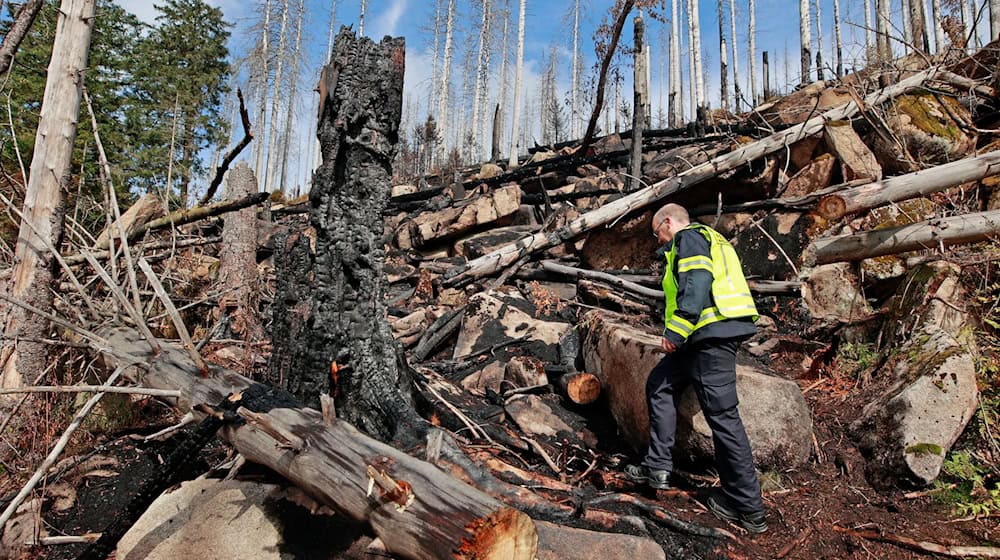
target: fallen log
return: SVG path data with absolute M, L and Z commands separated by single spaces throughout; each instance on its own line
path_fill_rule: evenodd
M 601 393 L 601 387 L 600 382 L 594 374 L 582 372 L 564 374 L 558 379 L 557 384 L 566 396 L 573 402 L 577 404 L 590 404 L 596 401 L 599 397 Z
M 544 270 L 576 278 L 585 278 L 601 282 L 623 290 L 643 301 L 648 301 L 652 303 L 663 303 L 663 291 L 649 288 L 610 274 L 567 266 L 551 261 L 543 261 L 540 266 Z
M 268 410 L 257 407 L 255 417 L 268 427 L 232 424 L 222 430 L 222 436 L 249 460 L 262 464 L 290 480 L 313 498 L 358 522 L 367 522 L 393 555 L 408 559 L 455 558 L 534 559 L 538 535 L 530 517 L 457 480 L 433 466 L 362 434 L 350 424 L 332 417 L 325 423 L 321 412 L 307 408 L 276 408 Z M 148 372 L 139 375 L 132 368 L 126 374 L 147 387 L 182 390 L 177 408 L 187 410 L 196 404 L 221 402 L 229 393 L 249 391 L 254 382 L 233 372 L 218 368 L 203 379 L 185 351 L 165 343 L 160 354 L 155 356 L 137 334 L 130 329 L 118 328 L 104 332 L 111 346 L 148 364 Z M 102 357 L 113 364 L 118 358 L 105 352 Z M 290 434 L 282 439 L 271 434 Z M 369 476 L 372 467 L 378 476 Z
M 817 239 L 807 248 L 805 260 L 817 265 L 837 262 L 856 261 L 874 257 L 924 249 L 936 249 L 958 244 L 982 241 L 1000 232 L 1000 210 L 995 210 L 946 218 L 935 219 L 904 226 L 834 237 Z
M 609 203 L 599 209 L 586 213 L 556 231 L 537 233 L 450 270 L 446 275 L 446 284 L 455 285 L 505 269 L 525 256 L 560 244 L 594 228 L 607 224 L 622 216 L 651 204 L 679 191 L 686 189 L 762 156 L 782 150 L 795 141 L 821 132 L 828 121 L 848 119 L 860 111 L 862 104 L 866 106 L 877 105 L 919 86 L 936 75 L 937 69 L 933 68 L 916 74 L 893 85 L 872 93 L 861 102 L 853 100 L 800 124 L 757 141 L 739 147 L 731 152 L 716 158 Z
M 543 270 L 578 278 L 590 278 L 616 287 L 620 287 L 638 296 L 655 298 L 654 303 L 658 304 L 662 303 L 663 297 L 662 291 L 647 286 L 660 285 L 662 281 L 662 277 L 658 275 L 616 274 L 581 269 L 549 261 L 543 261 L 541 265 Z M 793 281 L 759 280 L 749 279 L 748 285 L 752 293 L 763 295 L 796 294 L 800 292 L 801 282 Z M 516 276 L 525 279 L 546 279 L 534 271 L 526 271 Z
M 144 235 L 146 232 L 167 227 L 178 226 L 238 210 L 264 202 L 271 195 L 262 191 L 241 199 L 222 202 L 206 206 L 201 206 L 176 211 L 164 217 L 151 221 L 128 235 L 128 240 L 132 241 Z
M 908 174 L 870 183 L 841 191 L 824 197 L 819 202 L 817 209 L 818 213 L 828 220 L 839 219 L 845 215 L 920 196 L 994 175 L 1000 174 L 1000 151 L 992 151 L 976 157 L 964 159 Z

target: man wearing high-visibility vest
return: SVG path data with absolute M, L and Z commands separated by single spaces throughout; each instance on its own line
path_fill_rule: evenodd
M 653 233 L 667 249 L 663 285 L 666 306 L 662 344 L 665 355 L 649 374 L 646 386 L 650 423 L 650 443 L 642 464 L 626 466 L 625 473 L 630 480 L 658 489 L 668 488 L 673 465 L 672 450 L 675 438 L 677 404 L 686 387 L 693 385 L 706 420 L 712 431 L 716 463 L 722 488 L 708 498 L 708 506 L 717 516 L 740 525 L 752 533 L 763 533 L 767 528 L 759 482 L 754 468 L 750 444 L 737 407 L 735 360 L 739 345 L 755 332 L 754 322 L 758 315 L 735 250 L 718 232 L 704 225 L 691 223 L 687 211 L 679 205 L 667 204 L 652 217 Z

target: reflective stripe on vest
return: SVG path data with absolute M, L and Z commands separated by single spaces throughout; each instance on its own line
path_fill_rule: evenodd
M 755 321 L 759 316 L 739 263 L 738 256 L 730 243 L 720 234 L 707 226 L 699 224 L 691 224 L 684 229 L 694 229 L 706 237 L 710 244 L 711 258 L 703 255 L 697 255 L 677 260 L 676 255 L 676 244 L 671 245 L 671 249 L 666 255 L 666 267 L 662 284 L 665 297 L 666 308 L 664 318 L 665 329 L 676 333 L 686 339 L 696 330 L 708 324 L 728 319 L 749 317 Z M 707 270 L 714 275 L 711 289 L 712 303 L 702 311 L 696 324 L 676 315 L 677 280 L 674 274 L 674 265 L 676 261 L 677 273 L 688 272 L 695 270 Z

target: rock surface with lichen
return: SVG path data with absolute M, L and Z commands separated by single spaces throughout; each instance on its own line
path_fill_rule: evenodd
M 974 413 L 978 394 L 976 379 L 974 342 L 969 334 L 968 316 L 963 312 L 965 295 L 959 282 L 959 268 L 949 263 L 937 262 L 918 267 L 909 274 L 888 306 L 881 338 L 888 353 L 877 377 L 887 380 L 888 384 L 881 397 L 870 402 L 851 426 L 862 452 L 867 458 L 866 473 L 871 483 L 878 487 L 905 485 L 923 486 L 932 483 L 940 473 L 944 458 Z

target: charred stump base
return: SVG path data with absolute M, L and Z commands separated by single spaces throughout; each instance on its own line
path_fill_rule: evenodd
M 318 133 L 324 161 L 315 174 L 311 194 L 311 222 L 317 231 L 316 250 L 306 303 L 309 309 L 302 335 L 275 341 L 275 352 L 283 357 L 272 364 L 283 371 L 271 370 L 271 377 L 285 380 L 292 392 L 308 406 L 319 408 L 320 393 L 333 395 L 338 416 L 380 440 L 409 439 L 419 435 L 414 427 L 421 424 L 412 404 L 412 381 L 396 361 L 395 342 L 384 319 L 383 228 L 382 212 L 389 200 L 392 161 L 395 154 L 401 115 L 404 62 L 404 39 L 385 38 L 378 44 L 343 27 L 336 39 L 332 59 L 321 76 Z M 278 270 L 278 276 L 302 272 Z

